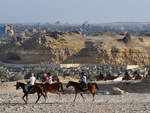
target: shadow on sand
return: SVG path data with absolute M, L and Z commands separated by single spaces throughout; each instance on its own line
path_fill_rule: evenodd
M 113 90 L 112 89 L 113 87 L 117 87 L 125 91 L 125 92 L 132 93 L 142 93 L 149 94 L 150 92 L 150 82 L 140 81 L 130 80 L 132 81 L 122 81 L 116 82 L 118 81 L 113 82 L 115 81 L 98 82 L 97 82 L 99 89 L 100 90 L 95 90 L 96 93 L 100 93 L 103 94 L 104 92 L 109 91 L 109 92 Z M 66 84 L 64 84 L 64 94 L 74 94 L 74 90 L 70 88 L 69 89 L 65 88 Z M 88 91 L 87 93 L 89 93 Z

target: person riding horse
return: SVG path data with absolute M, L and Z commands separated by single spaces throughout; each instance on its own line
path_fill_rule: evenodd
M 104 77 L 101 71 L 99 74 L 99 76 L 100 80 L 104 80 Z
M 48 76 L 47 73 L 45 73 L 43 74 L 43 78 L 42 82 L 45 82 L 46 81 Z
M 128 70 L 126 70 L 124 74 L 124 78 L 123 76 L 122 80 L 132 80 L 132 78 L 129 74 Z
M 81 74 L 81 79 L 79 81 L 79 85 L 81 90 L 83 90 L 83 88 L 86 88 L 86 84 L 87 78 L 85 74 L 84 73 L 83 71 Z
M 106 76 L 106 80 L 109 79 L 107 80 L 112 80 L 112 75 L 111 71 L 108 71 L 106 75 L 108 76 Z
M 53 75 L 52 77 L 51 73 L 47 73 L 48 77 L 47 78 L 46 83 L 51 84 L 53 83 Z
M 28 92 L 30 90 L 31 86 L 33 86 L 35 83 L 36 79 L 33 72 L 32 74 L 31 72 L 31 76 L 30 79 L 27 80 L 27 84 L 25 86 L 26 91 Z

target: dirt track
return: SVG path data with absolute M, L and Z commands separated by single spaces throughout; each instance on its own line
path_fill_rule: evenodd
M 62 99 L 58 99 L 60 98 L 55 94 L 48 94 L 48 99 L 46 103 L 44 102 L 44 98 L 42 97 L 37 105 L 33 103 L 36 101 L 37 96 L 36 94 L 32 95 L 29 96 L 29 100 L 27 106 L 21 98 L 23 94 L 21 89 L 16 91 L 15 87 L 13 85 L 16 83 L 5 83 L 0 85 L 0 113 L 30 113 L 28 112 L 37 113 L 88 113 L 150 113 L 150 83 L 137 82 L 133 81 L 128 83 L 124 82 L 100 82 L 99 85 L 100 90 L 96 93 L 95 100 L 96 101 L 92 102 L 92 96 L 89 94 L 84 94 L 85 99 L 86 97 L 86 102 L 84 102 L 79 94 L 75 102 L 72 102 L 74 98 L 74 94 L 72 92 L 71 94 L 67 93 L 62 95 Z M 129 93 L 127 93 L 123 95 L 111 95 L 113 85 L 120 88 Z M 110 94 L 105 94 L 109 90 Z M 67 89 L 64 90 L 67 91 Z

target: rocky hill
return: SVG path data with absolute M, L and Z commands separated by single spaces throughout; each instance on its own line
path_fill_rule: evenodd
M 99 63 L 104 64 L 121 64 L 125 65 L 129 64 L 136 65 L 134 64 L 142 65 L 146 65 L 150 64 L 150 57 L 149 59 L 150 50 L 149 52 L 150 46 L 150 38 L 148 37 L 143 37 L 133 36 L 127 33 L 126 35 L 118 35 L 114 33 L 110 32 L 105 32 L 97 36 L 93 37 L 89 37 L 84 36 L 79 32 L 73 31 L 75 32 L 58 32 L 54 31 L 56 32 L 38 33 L 36 34 L 24 41 L 16 41 L 11 44 L 4 46 L 6 47 L 1 47 L 0 52 L 0 60 L 4 62 L 15 63 L 40 63 L 44 64 L 57 63 L 55 64 L 62 63 L 88 63 L 95 64 Z

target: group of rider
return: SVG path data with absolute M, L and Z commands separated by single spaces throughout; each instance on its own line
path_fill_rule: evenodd
M 82 71 L 79 75 L 80 75 L 79 86 L 81 90 L 84 88 L 86 88 L 86 84 L 87 78 L 86 74 Z M 34 85 L 36 81 L 36 77 L 35 77 L 34 73 L 31 73 L 31 75 L 30 79 L 27 80 L 27 83 L 25 87 L 26 91 L 28 92 L 32 85 L 33 86 Z M 53 82 L 53 77 L 50 72 L 48 73 L 44 73 L 43 76 L 43 80 L 41 80 L 45 83 L 52 84 Z
M 106 78 L 106 77 L 110 77 L 108 78 L 112 79 L 112 75 L 110 71 L 106 72 L 106 74 L 108 76 L 105 77 L 103 73 L 101 72 L 99 72 L 99 77 L 103 80 L 107 79 Z

